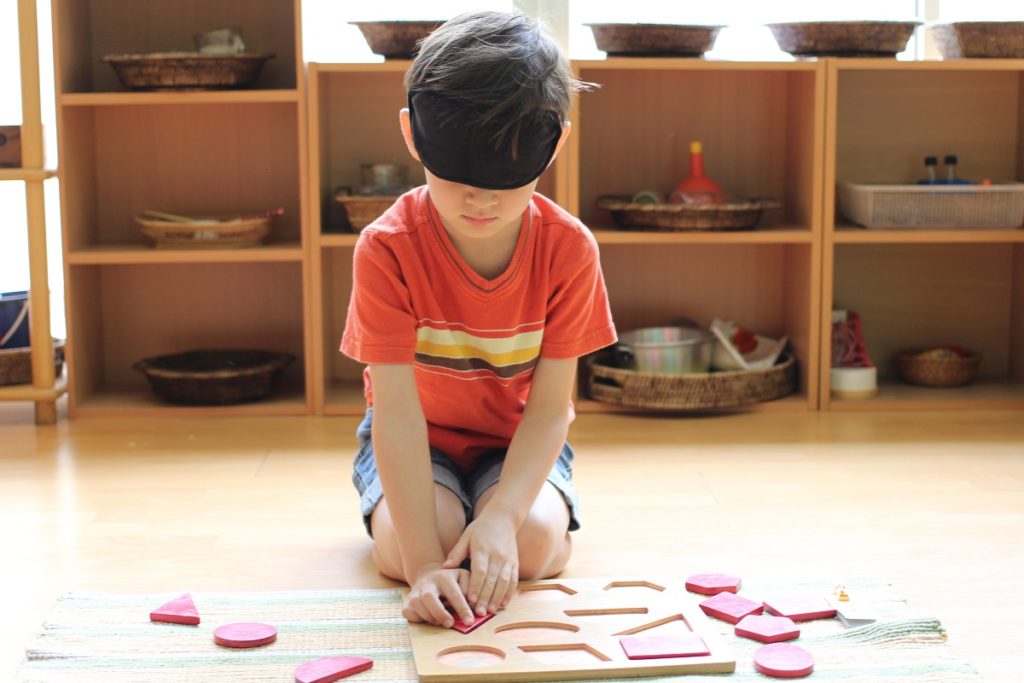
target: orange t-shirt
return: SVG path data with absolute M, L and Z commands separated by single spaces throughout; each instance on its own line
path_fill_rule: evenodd
M 514 254 L 504 273 L 491 280 L 481 277 L 462 259 L 447 234 L 424 185 L 403 195 L 383 216 L 362 231 L 354 251 L 353 289 L 340 351 L 364 364 L 413 363 L 419 397 L 427 421 L 429 443 L 451 456 L 460 467 L 469 470 L 483 451 L 507 447 L 521 418 L 529 392 L 533 371 L 540 357 L 575 358 L 616 342 L 595 239 L 585 226 L 546 197 L 535 193 L 524 215 Z M 374 403 L 369 373 L 363 371 L 367 405 Z

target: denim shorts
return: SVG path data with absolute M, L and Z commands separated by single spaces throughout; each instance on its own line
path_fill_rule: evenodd
M 463 505 L 467 520 L 471 520 L 475 504 L 484 491 L 498 482 L 507 449 L 495 449 L 482 454 L 475 468 L 469 473 L 463 472 L 447 454 L 431 446 L 430 451 L 434 481 L 456 495 Z M 356 433 L 360 445 L 354 459 L 353 482 L 360 495 L 361 512 L 367 532 L 372 536 L 370 521 L 373 510 L 384 495 L 374 457 L 371 436 L 372 408 L 369 408 Z M 570 512 L 569 532 L 580 528 L 578 496 L 572 481 L 572 462 L 575 454 L 569 444 L 565 443 L 547 479 L 564 497 Z

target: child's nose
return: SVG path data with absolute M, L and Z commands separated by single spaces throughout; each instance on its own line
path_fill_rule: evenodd
M 467 193 L 466 202 L 475 207 L 482 209 L 492 207 L 498 203 L 498 195 L 496 191 L 477 188 L 472 188 Z

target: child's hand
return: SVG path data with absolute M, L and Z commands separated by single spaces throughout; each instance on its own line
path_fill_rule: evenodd
M 402 613 L 409 622 L 425 622 L 449 628 L 454 625 L 454 618 L 441 602 L 443 597 L 458 616 L 467 625 L 473 622 L 474 618 L 465 596 L 469 583 L 469 572 L 463 569 L 447 569 L 440 563 L 429 563 L 420 568 L 410 584 L 411 589 L 404 602 Z
M 471 605 L 475 605 L 477 615 L 481 616 L 505 607 L 516 593 L 519 575 L 517 542 L 516 538 L 517 528 L 509 517 L 499 512 L 489 512 L 485 509 L 474 521 L 469 524 L 445 561 L 444 568 L 458 567 L 468 555 L 471 562 L 471 573 L 466 597 Z

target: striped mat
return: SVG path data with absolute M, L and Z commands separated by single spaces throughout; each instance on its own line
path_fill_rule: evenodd
M 21 683 L 83 681 L 110 683 L 255 682 L 293 682 L 295 667 L 307 660 L 328 656 L 352 655 L 373 658 L 375 667 L 348 680 L 411 683 L 416 681 L 406 624 L 400 615 L 401 593 L 393 589 L 244 593 L 192 593 L 203 622 L 199 627 L 149 623 L 148 611 L 179 594 L 121 594 L 73 593 L 62 597 L 30 647 L 17 679 Z M 798 644 L 813 653 L 817 668 L 808 680 L 871 683 L 965 683 L 981 680 L 973 667 L 949 653 L 944 629 L 937 619 L 918 616 L 882 581 L 864 580 L 845 584 L 850 594 L 873 605 L 880 619 L 876 624 L 845 630 L 836 619 L 804 623 Z M 253 620 L 273 624 L 279 631 L 278 641 L 268 646 L 249 650 L 231 650 L 214 645 L 211 632 L 220 624 Z M 727 636 L 738 664 L 734 674 L 678 676 L 643 679 L 654 681 L 712 682 L 770 680 L 754 671 L 752 660 L 759 643 L 731 635 Z M 742 593 L 748 596 L 813 592 L 824 596 L 832 587 L 818 583 L 758 583 L 746 580 Z M 731 625 L 711 620 L 725 634 L 731 634 Z

